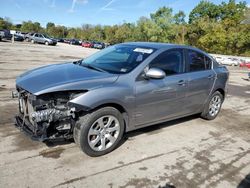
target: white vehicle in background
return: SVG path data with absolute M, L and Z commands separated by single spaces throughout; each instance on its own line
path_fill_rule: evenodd
M 218 56 L 214 56 L 215 60 L 220 64 L 223 64 L 220 62 L 224 60 L 222 57 Z
M 239 66 L 240 63 L 238 59 L 234 58 L 221 58 L 223 59 L 219 60 L 220 63 L 224 65 L 235 66 Z

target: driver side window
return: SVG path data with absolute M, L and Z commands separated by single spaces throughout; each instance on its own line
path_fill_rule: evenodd
M 177 50 L 168 50 L 162 53 L 157 57 L 150 63 L 149 68 L 158 68 L 162 70 L 166 73 L 167 76 L 176 74 L 184 72 L 183 71 L 183 50 L 179 49 L 175 49 Z

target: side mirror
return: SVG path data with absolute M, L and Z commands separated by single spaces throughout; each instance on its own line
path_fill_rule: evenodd
M 164 71 L 158 68 L 150 68 L 145 74 L 145 75 L 147 78 L 158 79 L 163 79 L 166 75 Z

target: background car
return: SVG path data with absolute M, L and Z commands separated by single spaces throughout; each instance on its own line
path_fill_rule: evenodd
M 20 36 L 24 38 L 27 33 L 18 31 L 16 31 L 15 34 L 16 35 Z
M 20 35 L 14 34 L 14 41 L 24 41 L 24 37 Z
M 250 69 L 250 61 L 243 60 L 240 64 L 240 67 L 246 67 Z
M 56 45 L 57 43 L 58 42 L 54 39 L 50 37 L 45 34 L 37 33 L 35 33 L 31 38 L 31 42 L 34 43 L 41 43 L 47 45 Z
M 63 39 L 64 43 L 65 43 L 69 44 L 70 40 L 71 39 L 65 38 Z
M 10 30 L 0 30 L 0 37 L 1 41 L 3 39 L 9 40 L 13 40 L 12 39 L 14 35 L 14 41 L 23 41 L 24 39 L 25 38 L 21 35 L 14 33 L 16 34 L 12 34 L 11 35 Z
M 229 58 L 224 58 L 220 60 L 220 63 L 224 65 L 234 66 L 238 66 L 240 64 L 238 60 L 237 59 Z
M 58 42 L 64 42 L 64 39 L 60 38 L 53 38 Z
M 95 42 L 93 46 L 93 48 L 99 49 L 103 49 L 105 46 L 105 44 L 101 42 Z
M 70 39 L 68 42 L 69 44 L 74 45 L 81 45 L 80 41 L 77 39 Z
M 34 34 L 34 32 L 30 32 L 24 35 L 24 40 L 28 42 L 30 42 L 32 37 Z
M 90 42 L 86 41 L 82 43 L 82 47 L 91 48 L 92 48 L 93 44 Z
M 10 30 L 9 30 L 3 29 L 5 30 L 0 30 L 0 40 L 5 39 L 10 40 L 12 37 L 11 33 L 10 35 Z

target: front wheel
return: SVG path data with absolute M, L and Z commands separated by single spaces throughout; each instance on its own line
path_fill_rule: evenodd
M 45 45 L 47 45 L 48 47 L 49 43 L 48 40 L 47 42 L 46 40 Z
M 215 92 L 214 92 L 205 106 L 203 111 L 201 115 L 201 117 L 208 120 L 212 120 L 216 118 L 219 113 L 224 99 L 222 94 L 218 91 L 217 91 Z
M 93 112 L 85 115 L 79 118 L 74 128 L 74 139 L 76 143 L 81 149 L 85 153 L 90 156 L 95 157 L 107 154 L 116 148 L 122 138 L 124 131 L 124 123 L 122 115 L 118 110 L 112 107 L 104 107 Z

